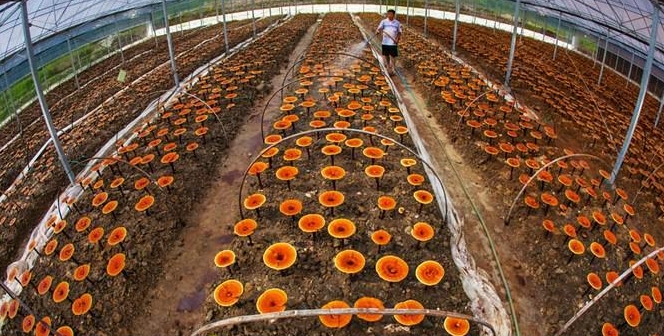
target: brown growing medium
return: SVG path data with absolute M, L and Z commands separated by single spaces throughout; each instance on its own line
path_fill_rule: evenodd
M 279 288 L 288 294 L 286 309 L 318 308 L 335 301 L 354 303 L 363 297 L 375 298 L 380 304 L 366 307 L 391 307 L 408 300 L 418 301 L 426 308 L 437 308 L 468 313 L 467 302 L 449 251 L 450 234 L 432 193 L 418 215 L 420 205 L 413 195 L 416 190 L 432 190 L 422 161 L 404 168 L 400 160 L 413 157 L 408 151 L 378 137 L 352 132 L 351 128 L 396 137 L 395 128 L 407 127 L 400 110 L 383 94 L 376 93 L 375 88 L 389 91 L 386 80 L 374 65 L 352 59 L 341 69 L 334 68 L 339 57 L 328 52 L 340 50 L 362 40 L 347 14 L 332 13 L 324 15 L 309 51 L 293 72 L 302 77 L 285 90 L 284 95 L 290 102 L 278 100 L 268 107 L 276 118 L 264 120 L 268 133 L 282 135 L 282 141 L 276 144 L 281 151 L 294 146 L 308 150 L 308 155 L 296 161 L 300 174 L 289 191 L 271 170 L 289 164 L 282 155 L 272 155 L 268 174 L 262 174 L 262 188 L 255 177 L 247 179 L 242 192 L 244 197 L 259 192 L 265 195 L 266 201 L 261 207 L 260 228 L 252 236 L 255 245 L 249 246 L 237 238 L 222 247 L 235 251 L 242 265 L 241 269 L 234 270 L 233 277 L 251 284 L 235 306 L 226 308 L 220 307 L 213 299 L 213 288 L 209 288 L 205 311 L 210 315 L 208 321 L 256 313 L 262 293 L 268 288 Z M 365 313 L 348 317 L 349 322 L 341 323 L 341 319 L 321 317 L 247 325 L 240 333 L 247 335 L 274 334 L 321 334 L 356 335 L 364 333 L 369 325 L 378 334 L 384 334 L 397 323 L 392 319 Z M 447 273 L 438 284 L 446 288 L 446 298 L 427 294 L 415 275 L 415 267 L 434 256 Z M 270 245 L 286 241 L 296 249 L 297 261 L 287 270 L 276 272 L 265 266 L 259 257 Z M 364 268 L 351 275 L 337 270 L 345 250 L 355 251 L 364 257 Z M 427 222 L 437 231 L 428 243 L 419 247 L 406 229 L 418 222 Z M 425 335 L 442 328 L 442 319 L 431 318 L 410 326 L 412 333 Z M 279 205 L 292 198 L 302 202 L 302 210 L 291 219 L 283 215 Z M 333 185 L 322 169 L 333 165 L 345 171 L 344 177 Z M 275 122 L 283 119 L 286 114 L 279 108 L 284 104 L 292 104 L 287 113 L 294 116 L 288 129 L 275 129 Z M 324 126 L 349 128 L 347 130 L 311 133 L 303 145 L 297 132 L 318 129 Z M 402 278 L 397 282 L 382 281 L 375 270 L 377 263 L 381 273 L 387 273 L 389 279 Z M 411 130 L 403 132 L 404 145 L 412 148 Z M 391 264 L 389 259 L 378 262 L 385 255 L 399 256 L 401 261 Z M 377 201 L 382 196 L 392 197 L 394 206 Z M 308 111 L 302 104 L 305 100 L 317 103 Z M 257 219 L 256 213 L 244 211 L 243 216 Z M 361 318 L 368 315 L 378 322 L 370 323 Z M 220 283 L 224 280 L 226 272 L 217 272 Z M 379 165 L 380 172 L 375 175 L 370 167 Z M 361 51 L 365 57 L 373 57 L 366 51 Z M 312 234 L 324 230 L 331 234 Z M 381 218 L 381 207 L 386 209 Z

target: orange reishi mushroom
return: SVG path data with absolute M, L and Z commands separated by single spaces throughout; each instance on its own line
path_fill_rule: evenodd
M 285 311 L 288 297 L 285 291 L 278 288 L 270 288 L 261 294 L 256 301 L 256 305 L 258 312 L 262 314 L 276 312 Z

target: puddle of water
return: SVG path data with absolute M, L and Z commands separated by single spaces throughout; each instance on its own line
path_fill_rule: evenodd
M 223 245 L 228 244 L 234 239 L 234 235 L 232 234 L 225 234 L 227 235 L 223 235 L 216 239 L 218 243 Z
M 234 169 L 225 173 L 221 176 L 221 180 L 227 184 L 232 184 L 243 176 L 244 172 L 238 169 Z
M 201 289 L 182 298 L 178 304 L 177 309 L 178 312 L 189 312 L 197 309 L 201 307 L 206 297 L 206 293 L 204 289 Z

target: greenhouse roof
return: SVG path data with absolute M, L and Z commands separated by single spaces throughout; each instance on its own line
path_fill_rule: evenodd
M 611 39 L 643 56 L 647 50 L 654 4 L 660 4 L 647 0 L 522 0 L 523 7 L 529 10 L 575 24 L 581 29 L 604 38 L 608 32 Z M 148 7 L 156 9 L 160 1 L 148 0 L 31 0 L 27 2 L 33 41 L 38 41 L 55 34 L 60 34 L 73 27 L 86 23 L 86 30 L 110 23 L 99 19 L 114 14 L 121 14 L 122 18 L 129 19 L 140 13 L 139 9 Z M 5 59 L 10 55 L 23 49 L 23 37 L 20 16 L 20 1 L 0 0 L 0 59 Z M 661 24 L 659 24 L 656 59 L 659 64 L 664 64 L 664 32 Z M 454 0 L 442 0 L 449 4 Z M 169 2 L 182 2 L 177 0 L 169 0 Z M 119 17 L 113 17 L 115 22 Z

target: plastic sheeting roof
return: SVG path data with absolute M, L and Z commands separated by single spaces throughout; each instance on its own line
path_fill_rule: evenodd
M 550 17 L 559 17 L 564 21 L 570 22 L 599 36 L 603 39 L 608 35 L 611 42 L 617 42 L 621 44 L 643 56 L 647 53 L 648 45 L 652 23 L 651 19 L 655 2 L 648 0 L 523 0 L 523 4 L 528 9 Z M 658 35 L 656 58 L 660 64 L 664 63 L 664 29 L 661 22 L 657 23 Z
M 572 23 L 598 36 L 604 37 L 610 29 L 610 39 L 642 55 L 646 53 L 652 23 L 651 19 L 654 3 L 649 0 L 523 0 L 522 4 L 525 9 L 555 18 L 560 15 L 561 20 Z M 148 5 L 159 4 L 159 0 L 28 0 L 29 20 L 34 24 L 31 28 L 33 41 L 37 41 L 57 32 L 61 32 L 69 28 L 116 12 L 127 11 L 127 16 L 131 19 L 131 10 Z M 23 37 L 20 18 L 20 1 L 0 0 L 0 59 L 5 59 L 7 55 L 23 49 Z M 656 59 L 659 64 L 664 64 L 664 30 L 659 22 Z M 455 0 L 442 0 L 448 3 Z M 464 3 L 470 0 L 458 0 Z M 441 0 L 430 0 L 434 2 Z

